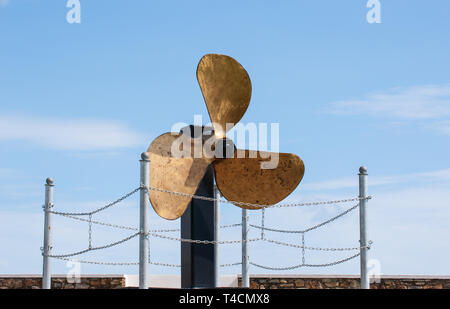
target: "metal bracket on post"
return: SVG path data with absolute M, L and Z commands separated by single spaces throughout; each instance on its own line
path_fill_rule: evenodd
M 243 208 L 242 211 L 242 287 L 245 288 L 249 288 L 250 286 L 249 273 L 248 271 L 249 267 L 248 244 L 248 232 L 249 228 L 248 215 L 248 209 Z
M 368 273 L 367 260 L 368 246 L 369 244 L 367 234 L 367 216 L 368 186 L 367 182 L 368 176 L 366 167 L 360 167 L 359 172 L 359 204 L 360 226 L 360 289 L 370 289 L 370 285 Z
M 51 216 L 50 210 L 51 211 L 53 207 L 53 197 L 54 181 L 50 178 L 46 179 L 45 191 L 44 220 L 44 242 L 42 250 L 43 258 L 43 270 L 42 285 L 42 289 L 51 289 L 51 268 L 49 255 L 51 254 L 51 238 L 52 227 Z
M 149 287 L 148 276 L 149 250 L 149 240 L 148 242 L 149 234 L 149 197 L 150 175 L 150 162 L 148 153 L 145 152 L 141 154 L 140 167 L 140 182 L 141 186 L 140 195 L 140 224 L 139 247 L 139 289 L 146 289 Z

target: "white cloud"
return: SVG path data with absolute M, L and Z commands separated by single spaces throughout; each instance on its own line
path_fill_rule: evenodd
M 366 98 L 357 100 L 338 101 L 331 104 L 331 112 L 339 114 L 364 114 L 386 118 L 399 120 L 416 121 L 422 121 L 426 120 L 431 121 L 430 127 L 443 134 L 450 134 L 450 83 L 443 85 L 433 85 L 417 86 L 406 88 L 394 88 L 387 91 L 369 94 Z
M 375 186 L 396 184 L 421 181 L 419 182 L 433 182 L 450 181 L 450 169 L 444 169 L 430 172 L 414 173 L 398 175 L 384 176 L 370 176 L 369 181 L 369 186 Z M 320 190 L 332 190 L 350 188 L 357 186 L 357 177 L 345 177 L 326 181 L 306 183 L 302 186 L 302 190 L 309 190 L 313 191 Z
M 332 104 L 332 111 L 339 113 L 365 113 L 373 115 L 386 116 L 410 119 L 435 119 L 450 116 L 450 84 L 440 86 L 436 85 L 420 86 L 405 88 L 395 88 L 385 92 L 374 93 L 369 95 L 365 99 L 361 100 L 339 101 Z
M 141 141 L 140 135 L 119 122 L 91 119 L 55 119 L 24 116 L 12 116 L 4 115 L 0 117 L 0 141 L 12 141 L 16 140 L 28 142 L 55 149 L 70 150 L 102 150 L 115 148 L 128 147 L 139 145 Z

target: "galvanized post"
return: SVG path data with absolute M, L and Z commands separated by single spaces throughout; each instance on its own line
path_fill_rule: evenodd
M 45 188 L 45 200 L 44 211 L 45 215 L 44 222 L 44 241 L 42 250 L 43 256 L 43 268 L 42 289 L 51 289 L 51 268 L 49 254 L 50 256 L 52 247 L 51 242 L 52 237 L 51 236 L 52 229 L 51 214 L 50 212 L 53 208 L 53 195 L 54 183 L 51 178 L 47 178 Z
M 359 204 L 360 226 L 360 273 L 360 289 L 370 289 L 370 285 L 368 273 L 367 260 L 368 247 L 367 226 L 367 210 L 368 184 L 367 182 L 368 176 L 366 167 L 360 167 L 359 172 Z
M 215 277 L 215 287 L 218 288 L 219 286 L 220 271 L 219 256 L 219 243 L 218 243 L 220 239 L 219 234 L 220 236 L 220 192 L 215 184 L 214 189 L 214 194 L 215 200 L 214 205 L 215 209 L 214 214 L 215 216 L 214 221 L 215 233 L 215 237 L 217 242 L 214 247 L 215 251 L 214 255 Z
M 147 289 L 149 285 L 148 278 L 149 249 L 149 196 L 150 174 L 150 162 L 148 153 L 141 153 L 140 168 L 140 183 L 141 187 L 140 196 L 140 225 L 139 248 L 139 289 Z
M 243 208 L 242 211 L 242 287 L 244 288 L 248 288 L 250 287 L 249 272 L 248 273 L 249 266 L 248 245 L 248 231 L 249 227 L 248 216 L 248 209 Z

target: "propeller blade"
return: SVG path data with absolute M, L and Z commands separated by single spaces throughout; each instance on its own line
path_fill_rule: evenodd
M 302 179 L 304 174 L 304 166 L 303 162 L 298 156 L 288 153 L 273 153 L 243 150 L 238 150 L 245 154 L 245 157 L 241 158 L 235 154 L 234 158 L 219 159 L 214 162 L 215 175 L 218 188 L 224 197 L 228 200 L 254 204 L 269 205 L 276 204 L 288 196 L 298 185 Z M 278 165 L 272 169 L 262 169 L 260 164 L 271 160 L 266 158 L 270 155 L 279 155 Z M 263 207 L 250 206 L 235 204 L 241 208 L 254 209 L 258 209 Z
M 150 157 L 150 186 L 165 190 L 189 194 L 194 194 L 208 167 L 212 163 L 213 159 L 205 158 L 194 158 L 190 151 L 185 152 L 185 157 L 181 157 L 177 150 L 183 151 L 183 145 L 191 145 L 191 149 L 194 149 L 194 140 L 182 134 L 170 133 L 165 133 L 154 140 L 148 149 Z M 169 193 L 150 190 L 149 194 L 151 204 L 158 215 L 166 219 L 174 220 L 182 216 L 191 201 L 191 197 L 181 196 Z M 174 148 L 177 153 L 172 152 Z M 173 148 L 174 145 L 178 146 Z
M 249 76 L 245 69 L 235 60 L 229 56 L 214 54 L 208 54 L 203 57 L 198 64 L 197 73 L 197 78 L 205 100 L 210 117 L 214 127 L 216 137 L 221 138 L 225 137 L 226 133 L 242 118 L 248 107 L 250 101 L 252 88 Z M 226 123 L 233 124 L 227 128 Z

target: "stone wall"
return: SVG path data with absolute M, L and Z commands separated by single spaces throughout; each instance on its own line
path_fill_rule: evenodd
M 69 283 L 65 275 L 63 276 L 56 276 L 52 277 L 52 289 L 113 289 L 125 287 L 126 283 L 125 277 L 122 275 L 108 275 L 104 276 L 100 275 L 82 275 L 79 283 Z M 42 280 L 41 276 L 5 275 L 0 277 L 0 289 L 40 289 L 42 285 Z
M 266 276 L 252 276 L 250 279 L 250 288 L 255 289 L 359 289 L 360 281 L 358 276 L 328 276 L 312 275 L 308 276 L 302 275 L 296 275 L 278 276 L 280 275 Z M 450 277 L 430 276 L 381 276 L 379 282 L 371 283 L 371 289 L 450 289 Z M 239 286 L 241 286 L 241 279 L 239 276 Z
M 250 277 L 251 289 L 359 289 L 359 277 L 347 275 L 340 276 L 322 275 L 255 275 Z M 371 289 L 450 289 L 450 276 L 446 277 L 442 276 L 381 276 L 379 283 L 371 283 Z M 81 275 L 81 283 L 68 283 L 65 275 L 57 275 L 52 277 L 52 288 L 57 289 L 115 289 L 136 285 L 132 280 L 127 280 L 127 275 Z M 41 276 L 37 275 L 0 275 L 0 289 L 41 289 Z M 238 280 L 239 287 L 241 285 L 241 278 L 239 275 Z M 157 279 L 159 283 L 161 279 Z

